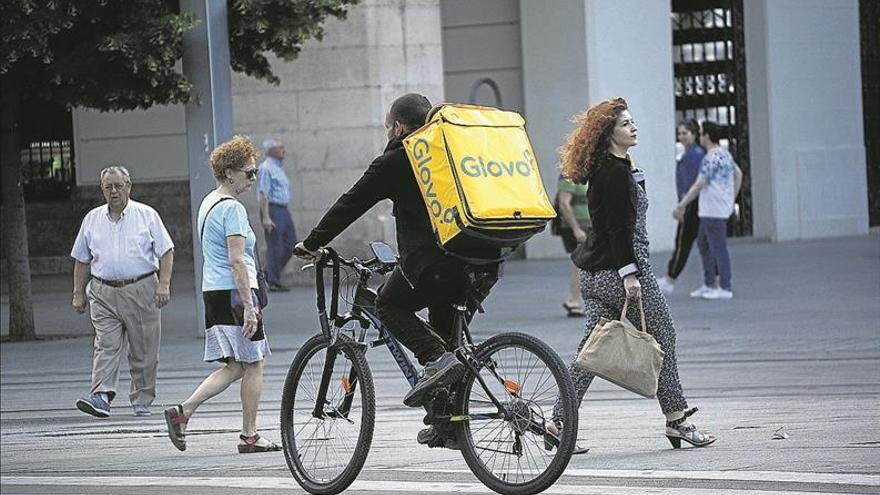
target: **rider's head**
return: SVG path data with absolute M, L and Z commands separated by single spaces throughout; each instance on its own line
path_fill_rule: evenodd
M 397 136 L 403 135 L 424 125 L 426 116 L 431 108 L 431 103 L 425 96 L 415 93 L 410 93 L 397 98 L 392 104 L 386 116 L 385 123 L 388 138 L 391 139 Z

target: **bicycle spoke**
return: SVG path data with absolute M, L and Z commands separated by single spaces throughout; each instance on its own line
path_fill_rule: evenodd
M 326 486 L 338 481 L 352 463 L 360 446 L 361 426 L 364 419 L 362 415 L 364 387 L 372 387 L 371 382 L 364 385 L 362 373 L 358 371 L 349 350 L 343 348 L 335 350 L 336 354 L 332 369 L 328 371 L 324 403 L 319 404 L 317 399 L 325 374 L 328 359 L 326 346 L 321 341 L 312 353 L 300 358 L 303 362 L 296 375 L 289 375 L 286 384 L 292 383 L 291 399 L 288 403 L 287 418 L 281 424 L 290 452 L 285 451 L 292 468 L 309 483 Z M 319 418 L 313 417 L 316 406 L 324 415 Z M 358 382 L 357 388 L 348 385 L 349 380 Z M 340 410 L 345 402 L 349 402 L 344 413 Z
M 505 427 L 506 427 L 506 423 L 502 421 L 503 422 L 498 422 L 497 426 L 490 430 L 481 438 L 479 442 L 475 442 L 475 444 L 482 444 L 490 436 L 497 433 L 502 432 Z M 488 443 L 491 444 L 491 441 Z
M 485 475 L 489 475 L 491 479 L 480 478 L 496 491 L 505 492 L 503 487 L 520 486 L 534 482 L 540 477 L 544 479 L 540 482 L 545 488 L 562 473 L 558 459 L 568 459 L 557 447 L 546 451 L 544 425 L 560 394 L 561 381 L 559 371 L 564 369 L 559 361 L 548 361 L 549 351 L 541 342 L 533 344 L 524 338 L 514 336 L 514 342 L 499 340 L 488 354 L 480 357 L 486 363 L 493 363 L 480 368 L 481 376 L 488 377 L 483 384 L 473 380 L 465 387 L 467 414 L 476 414 L 494 408 L 489 396 L 494 396 L 506 411 L 507 419 L 481 422 L 470 420 L 464 430 L 470 437 L 470 448 Z M 476 466 L 468 461 L 472 468 Z

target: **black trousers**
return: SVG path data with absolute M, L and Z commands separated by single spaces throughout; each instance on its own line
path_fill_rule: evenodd
M 440 357 L 452 342 L 455 313 L 454 304 L 469 306 L 466 315 L 468 322 L 476 311 L 476 302 L 483 301 L 498 278 L 498 266 L 493 267 L 477 275 L 473 282 L 461 262 L 451 257 L 424 268 L 418 280 L 412 281 L 414 286 L 410 285 L 399 266 L 390 274 L 385 283 L 380 289 L 376 303 L 378 315 L 394 337 L 415 354 L 420 364 L 424 365 Z M 429 325 L 425 324 L 415 313 L 428 307 Z M 469 290 L 474 297 L 469 300 L 467 296 Z
M 678 278 L 685 266 L 694 242 L 698 235 L 699 229 L 698 204 L 698 200 L 695 200 L 686 207 L 683 221 L 678 223 L 675 241 L 675 248 L 669 261 L 667 273 L 668 277 L 674 280 Z
M 376 304 L 379 316 L 395 338 L 414 353 L 419 362 L 423 365 L 440 357 L 446 351 L 446 344 L 452 335 L 455 310 L 452 304 L 464 304 L 468 285 L 468 279 L 463 266 L 455 260 L 450 259 L 425 267 L 418 280 L 411 281 L 415 287 L 411 286 L 399 266 L 390 274 L 385 283 L 380 289 Z M 428 307 L 430 326 L 427 325 L 414 313 Z

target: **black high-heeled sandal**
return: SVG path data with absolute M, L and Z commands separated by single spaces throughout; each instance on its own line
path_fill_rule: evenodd
M 717 439 L 715 436 L 698 430 L 695 425 L 681 426 L 685 420 L 697 412 L 699 408 L 693 408 L 684 412 L 684 414 L 681 418 L 671 421 L 666 422 L 666 437 L 669 441 L 674 449 L 681 449 L 681 441 L 683 440 L 695 447 L 703 447 L 713 444 Z
M 547 421 L 544 426 L 544 432 L 543 437 L 545 450 L 550 451 L 559 446 L 560 442 L 559 432 L 561 432 L 561 428 L 556 423 L 551 421 Z M 572 455 L 579 455 L 588 453 L 590 449 L 588 448 L 582 447 L 576 444 L 572 452 Z
M 585 315 L 584 310 L 581 306 L 577 305 L 569 305 L 568 302 L 564 302 L 562 305 L 566 312 L 566 316 L 574 318 L 575 317 L 582 317 Z

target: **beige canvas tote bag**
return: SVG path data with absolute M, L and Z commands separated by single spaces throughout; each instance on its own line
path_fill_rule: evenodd
M 600 319 L 577 357 L 576 366 L 619 386 L 647 398 L 655 397 L 657 389 L 659 374 L 663 363 L 664 353 L 653 337 L 647 333 L 643 303 L 639 297 L 642 330 L 635 329 L 625 318 L 629 301 L 627 297 L 619 320 Z

